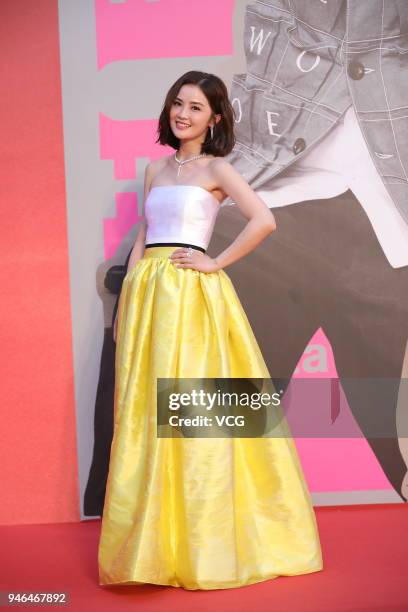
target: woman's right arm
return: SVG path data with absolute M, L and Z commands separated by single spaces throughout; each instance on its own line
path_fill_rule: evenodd
M 132 252 L 128 262 L 127 271 L 128 273 L 143 256 L 144 252 L 147 226 L 145 217 L 140 224 Z M 144 202 L 145 202 L 151 187 L 152 180 L 155 172 L 154 171 L 153 162 L 151 162 L 146 166 L 144 180 Z
M 144 252 L 147 226 L 146 220 L 144 217 L 139 226 L 137 235 L 127 266 L 127 274 L 143 256 Z M 144 203 L 151 188 L 151 183 L 155 172 L 154 171 L 153 162 L 150 162 L 146 167 L 144 179 Z M 116 341 L 118 315 L 118 311 L 117 311 L 113 327 L 113 337 L 115 343 Z
M 139 260 L 143 257 L 145 241 L 146 233 L 146 223 L 145 218 L 140 222 L 137 235 L 129 260 L 128 259 L 127 273 L 134 267 L 138 260 Z

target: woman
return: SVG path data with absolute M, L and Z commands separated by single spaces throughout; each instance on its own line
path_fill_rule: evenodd
M 248 438 L 214 437 L 157 437 L 157 379 L 269 378 L 268 371 L 248 321 L 229 278 L 222 269 L 249 253 L 276 228 L 272 212 L 224 158 L 234 147 L 233 114 L 225 84 L 213 74 L 191 71 L 179 78 L 169 90 L 159 120 L 159 143 L 171 145 L 178 152 L 150 163 L 145 172 L 145 220 L 135 242 L 123 284 L 115 326 L 117 332 L 114 430 L 99 549 L 99 584 L 152 583 L 194 589 L 234 588 L 285 575 L 311 573 L 322 569 L 321 551 L 315 516 L 293 440 L 289 436 Z M 205 253 L 220 205 L 227 195 L 232 196 L 249 223 L 226 250 L 212 258 Z

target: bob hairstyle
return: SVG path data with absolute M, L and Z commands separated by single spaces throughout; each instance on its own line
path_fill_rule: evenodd
M 169 119 L 170 109 L 182 86 L 186 84 L 193 84 L 199 86 L 207 99 L 214 115 L 221 114 L 221 118 L 214 126 L 212 139 L 209 128 L 205 140 L 202 144 L 200 153 L 205 153 L 217 156 L 225 156 L 230 153 L 235 143 L 234 126 L 235 112 L 229 100 L 227 88 L 223 81 L 217 76 L 213 74 L 199 71 L 189 71 L 184 74 L 172 85 L 167 94 L 158 122 L 158 137 L 156 141 L 163 145 L 168 145 L 178 150 L 181 142 L 174 134 L 171 128 Z

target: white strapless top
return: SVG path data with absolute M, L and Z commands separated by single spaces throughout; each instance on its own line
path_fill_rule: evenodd
M 206 250 L 210 241 L 220 203 L 208 190 L 199 186 L 180 185 L 166 185 L 152 187 L 145 201 L 145 215 L 147 223 L 145 244 L 174 242 L 190 244 L 201 247 Z

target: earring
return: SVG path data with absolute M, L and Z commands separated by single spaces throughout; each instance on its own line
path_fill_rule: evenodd
M 213 139 L 213 134 L 214 126 L 210 126 L 211 135 L 211 139 Z

